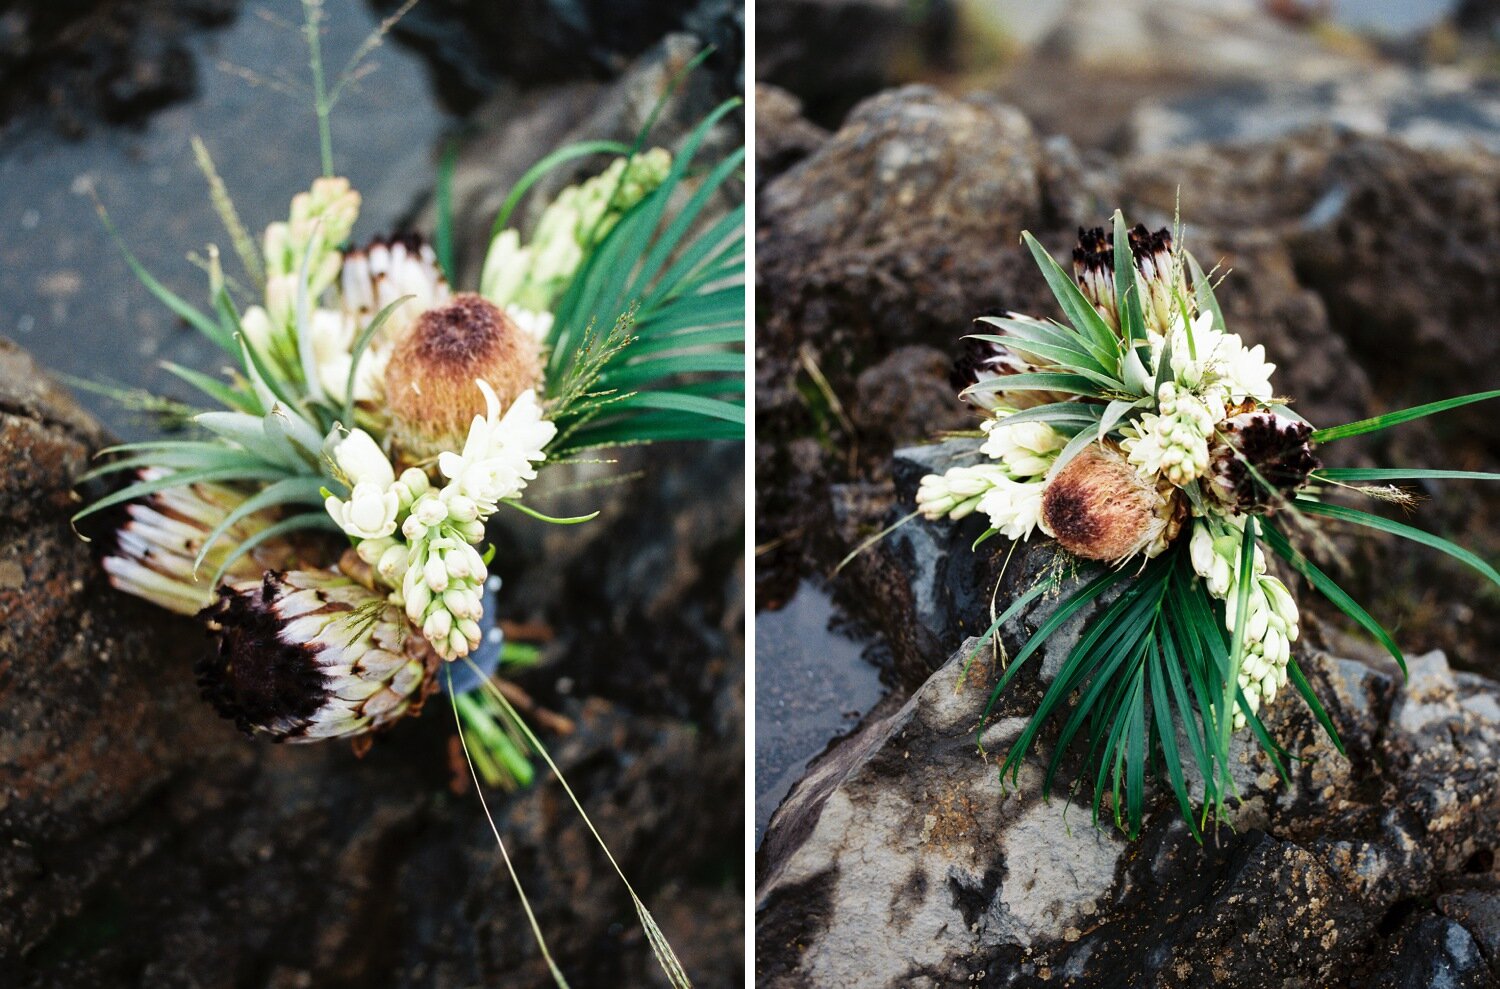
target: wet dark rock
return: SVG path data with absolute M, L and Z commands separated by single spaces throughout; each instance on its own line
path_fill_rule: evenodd
M 238 0 L 132 0 L 114 3 L 86 0 L 46 3 L 23 0 L 0 12 L 0 127 L 29 115 L 48 121 L 66 133 L 77 134 L 97 120 L 118 123 L 137 123 L 150 113 L 193 94 L 197 67 L 186 41 L 194 32 L 228 23 L 238 11 Z
M 973 428 L 976 420 L 971 410 L 955 406 L 949 375 L 953 359 L 943 351 L 928 346 L 906 346 L 895 350 L 881 361 L 864 370 L 856 380 L 856 401 L 851 414 L 857 428 L 870 433 L 888 435 L 894 443 L 915 442 L 940 431 Z
M 1500 754 L 1500 684 L 1453 673 L 1440 652 L 1413 659 L 1407 685 L 1353 662 L 1314 652 L 1301 658 L 1349 750 L 1341 757 L 1294 696 L 1280 698 L 1267 725 L 1300 759 L 1283 785 L 1252 741 L 1238 740 L 1235 775 L 1243 797 L 1225 827 L 1194 844 L 1165 788 L 1155 787 L 1144 836 L 1129 845 L 1108 825 L 1089 826 L 1090 785 L 1042 801 L 1040 780 L 1057 728 L 1042 732 L 1040 749 L 1023 761 L 1018 782 L 1001 784 L 996 764 L 1016 735 L 1082 623 L 1070 623 L 1018 677 L 980 733 L 981 715 L 997 672 L 992 654 L 969 638 L 947 655 L 897 712 L 880 711 L 814 765 L 773 817 L 761 851 L 757 884 L 759 973 L 763 985 L 940 985 L 975 977 L 1015 986 L 1349 986 L 1372 985 L 1393 958 L 1417 975 L 1392 985 L 1417 986 L 1448 970 L 1466 980 L 1489 975 L 1478 946 L 1487 929 L 1482 908 L 1449 909 L 1439 941 L 1401 928 L 1408 905 L 1499 880 L 1487 855 L 1500 841 L 1496 756 Z M 908 598 L 885 598 L 891 625 L 922 629 L 928 638 L 905 644 L 912 651 L 944 648 L 960 615 L 983 616 L 987 602 L 959 597 L 967 583 L 940 547 L 961 544 L 950 523 L 915 522 L 901 530 L 907 542 L 887 553 L 887 581 L 907 580 Z M 1008 565 L 1030 585 L 1053 566 L 1054 549 L 1022 548 Z M 1043 598 L 1018 620 L 1009 655 L 1047 615 L 1056 599 Z M 1063 760 L 1063 780 L 1079 771 L 1079 752 Z M 897 476 L 923 466 L 908 457 Z
M 955 13 L 951 0 L 941 0 L 915 5 L 902 0 L 758 0 L 756 7 L 756 79 L 789 90 L 807 104 L 810 118 L 824 126 L 836 126 L 855 102 L 899 80 L 903 66 L 922 61 L 944 61 L 954 41 Z
M 425 0 L 410 11 L 395 28 L 392 36 L 422 53 L 432 65 L 434 86 L 450 109 L 466 114 L 507 84 L 531 87 L 583 80 L 604 80 L 614 77 L 669 32 L 689 31 L 717 49 L 703 72 L 714 77 L 720 99 L 743 93 L 743 5 L 724 0 L 527 0 L 499 5 L 468 0 Z M 372 7 L 387 15 L 400 6 L 400 0 L 371 0 Z
M 757 469 L 765 495 L 757 509 L 758 543 L 769 543 L 802 528 L 813 535 L 761 560 L 773 572 L 790 553 L 822 552 L 830 565 L 843 555 L 825 543 L 826 527 L 800 518 L 788 491 L 843 472 L 844 450 L 869 452 L 867 469 L 877 475 L 895 441 L 880 421 L 859 411 L 856 378 L 898 348 L 919 343 L 949 353 L 977 315 L 1006 308 L 1035 311 L 1043 305 L 1044 283 L 1024 277 L 1029 260 L 1003 246 L 1015 244 L 1022 229 L 1046 225 L 1053 174 L 1030 124 L 1013 109 L 981 99 L 959 100 L 926 87 L 905 87 L 868 100 L 852 112 L 843 128 L 806 158 L 760 190 L 757 223 L 757 415 L 765 438 L 826 434 L 838 451 L 811 474 L 793 468 L 780 441 L 757 449 Z M 809 359 L 862 429 L 854 437 L 826 406 L 807 364 Z M 964 413 L 955 396 L 942 419 L 951 423 Z
M 1403 989 L 1420 986 L 1432 989 L 1481 989 L 1494 985 L 1494 977 L 1470 932 L 1457 922 L 1441 916 L 1426 914 L 1403 926 L 1387 968 L 1374 984 L 1382 989 Z

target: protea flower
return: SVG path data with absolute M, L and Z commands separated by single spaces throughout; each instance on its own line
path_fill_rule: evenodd
M 1117 449 L 1108 445 L 1094 445 L 1079 453 L 1048 481 L 1042 497 L 1042 527 L 1071 553 L 1090 559 L 1117 563 L 1142 552 L 1152 557 L 1165 548 L 1180 525 L 1180 512 L 1175 498 L 1141 476 Z
M 220 586 L 218 601 L 201 613 L 216 641 L 215 650 L 197 664 L 196 675 L 203 697 L 246 733 L 270 735 L 276 741 L 307 742 L 336 737 L 356 738 L 383 729 L 404 716 L 416 713 L 435 687 L 440 658 L 409 625 L 401 609 L 350 578 L 326 571 L 268 571 L 259 579 Z
M 1172 236 L 1166 228 L 1153 233 L 1138 224 L 1129 231 L 1128 238 L 1137 277 L 1146 325 L 1154 333 L 1166 333 L 1181 316 L 1181 302 L 1191 302 L 1182 265 L 1173 252 Z M 1121 325 L 1115 287 L 1113 234 L 1101 226 L 1090 229 L 1079 228 L 1079 242 L 1073 253 L 1074 274 L 1080 289 L 1110 326 L 1119 333 Z
M 486 412 L 484 397 L 473 385 L 476 380 L 486 381 L 507 409 L 520 395 L 539 386 L 542 375 L 540 346 L 536 338 L 493 303 L 476 294 L 466 293 L 455 296 L 448 304 L 424 312 L 397 343 L 385 372 L 385 392 L 392 419 L 392 436 L 399 453 L 412 460 L 423 460 L 462 446 L 471 421 Z
M 416 234 L 373 239 L 364 249 L 344 254 L 340 280 L 340 310 L 315 310 L 309 324 L 322 389 L 337 400 L 343 400 L 356 339 L 381 310 L 405 296 L 412 297 L 392 311 L 370 341 L 361 358 L 354 391 L 356 401 L 375 402 L 382 396 L 385 371 L 394 343 L 404 335 L 423 312 L 446 304 L 452 295 L 431 246 Z
M 1307 482 L 1309 475 L 1321 465 L 1310 444 L 1312 429 L 1307 423 L 1271 412 L 1251 411 L 1232 416 L 1217 427 L 1215 442 L 1211 448 L 1208 492 L 1231 511 L 1238 513 L 1267 513 Z
M 963 349 L 950 370 L 950 382 L 964 400 L 980 408 L 993 411 L 1001 407 L 1018 409 L 1067 400 L 1072 396 L 1057 392 L 1043 391 L 967 390 L 978 383 L 999 380 L 1009 375 L 1045 370 L 1047 362 L 1038 360 L 1024 351 L 1024 342 L 1017 340 L 1014 345 L 967 336 L 963 341 Z M 995 328 L 985 330 L 988 336 L 1009 336 L 1004 326 L 986 319 Z M 1039 322 L 1021 314 L 1008 313 L 1006 319 L 1022 322 Z
M 181 614 L 196 614 L 214 599 L 211 577 L 239 545 L 278 521 L 280 514 L 272 509 L 251 513 L 229 526 L 195 568 L 195 563 L 207 537 L 247 496 L 223 485 L 198 483 L 159 491 L 124 507 L 125 519 L 114 535 L 114 550 L 101 561 L 113 586 Z M 272 538 L 262 542 L 230 564 L 224 579 L 241 580 L 258 577 L 264 570 L 292 566 L 299 555 L 296 545 L 285 539 Z M 169 475 L 168 470 L 152 469 L 140 473 L 141 481 L 154 481 Z

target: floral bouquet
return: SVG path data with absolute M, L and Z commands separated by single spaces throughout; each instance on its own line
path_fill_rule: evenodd
M 983 412 L 972 462 L 921 479 L 916 511 L 929 519 L 986 516 L 990 525 L 974 545 L 996 535 L 1027 541 L 1038 530 L 1059 548 L 1058 567 L 999 614 L 981 638 L 981 646 L 1076 563 L 1089 578 L 1064 598 L 1005 668 L 983 717 L 1042 643 L 1090 603 L 1097 607 L 1000 769 L 1016 781 L 1021 761 L 1049 719 L 1063 723 L 1043 783 L 1049 794 L 1064 754 L 1081 735 L 1094 779 L 1093 817 L 1110 793 L 1115 824 L 1134 836 L 1140 831 L 1147 769 L 1160 765 L 1194 835 L 1235 794 L 1229 766 L 1231 736 L 1248 726 L 1284 779 L 1287 753 L 1268 732 L 1259 714 L 1290 688 L 1302 697 L 1342 753 L 1337 733 L 1292 652 L 1299 632 L 1299 611 L 1287 584 L 1268 569 L 1264 546 L 1382 644 L 1405 669 L 1401 652 L 1387 632 L 1302 552 L 1295 541 L 1320 535 L 1314 521 L 1329 518 L 1400 536 L 1456 557 L 1499 585 L 1500 573 L 1472 553 L 1421 530 L 1327 500 L 1337 490 L 1405 504 L 1412 497 L 1386 482 L 1422 478 L 1500 479 L 1500 475 L 1451 470 L 1334 468 L 1320 459 L 1327 444 L 1500 395 L 1500 390 L 1470 395 L 1320 430 L 1302 419 L 1274 389 L 1264 349 L 1228 331 L 1210 279 L 1169 231 L 1129 228 L 1117 211 L 1111 229 L 1081 230 L 1070 276 L 1029 234 L 1022 234 L 1068 321 L 1054 323 L 1016 314 L 980 320 L 996 332 L 972 336 L 954 372 L 963 396 Z
M 268 226 L 258 244 L 248 235 L 201 144 L 195 148 L 243 270 L 243 283 L 226 274 L 215 248 L 205 258 L 211 310 L 196 308 L 153 279 L 121 244 L 128 262 L 154 296 L 220 348 L 228 363 L 222 377 L 175 365 L 166 368 L 220 408 L 195 411 L 196 437 L 117 445 L 84 480 L 129 473 L 132 480 L 79 512 L 74 521 L 110 509 L 120 517 L 102 559 L 114 586 L 205 623 L 214 645 L 195 670 L 204 698 L 246 733 L 292 743 L 348 739 L 358 753 L 445 688 L 472 776 L 513 786 L 531 779 L 531 752 L 554 764 L 491 675 L 504 650 L 493 610 L 488 525 L 505 510 L 542 523 L 577 524 L 595 517 L 553 518 L 524 502 L 528 486 L 545 467 L 626 443 L 743 437 L 744 206 L 712 218 L 708 208 L 742 167 L 743 147 L 708 168 L 693 169 L 708 133 L 739 104 L 732 100 L 715 109 L 683 140 L 677 153 L 607 142 L 573 144 L 547 155 L 518 183 L 495 222 L 478 285 L 464 291 L 452 286 L 450 197 L 442 180 L 437 244 L 409 234 L 348 246 L 362 200 L 346 180 L 335 177 L 323 127 L 325 175 L 292 199 L 289 217 Z M 604 170 L 556 195 L 527 239 L 508 222 L 530 187 L 563 163 L 612 154 Z M 651 943 L 675 986 L 688 981 L 643 904 L 635 900 Z

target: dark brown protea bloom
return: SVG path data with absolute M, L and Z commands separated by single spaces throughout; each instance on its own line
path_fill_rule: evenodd
M 1294 494 L 1321 464 L 1312 451 L 1310 440 L 1312 429 L 1308 424 L 1269 412 L 1246 412 L 1232 417 L 1219 426 L 1210 453 L 1210 466 L 1205 487 L 1208 493 L 1234 513 L 1264 513 L 1274 510 L 1280 502 Z
M 500 308 L 477 294 L 463 293 L 441 307 L 424 312 L 396 343 L 385 372 L 385 392 L 392 418 L 392 437 L 399 450 L 413 460 L 422 460 L 447 450 L 460 450 L 473 418 L 486 412 L 485 399 L 474 383 L 481 378 L 495 390 L 502 408 L 507 408 L 524 392 L 539 385 L 542 377 L 540 345 L 534 336 L 522 328 Z
M 421 636 L 412 632 L 401 609 L 347 577 L 324 571 L 269 572 L 259 580 L 220 586 L 219 599 L 202 613 L 216 642 L 214 652 L 199 662 L 195 671 L 203 697 L 246 733 L 270 735 L 275 741 L 307 742 L 336 737 L 358 738 L 383 729 L 406 715 L 417 713 L 436 685 L 436 673 L 442 662 Z
M 1147 326 L 1153 332 L 1165 334 L 1180 315 L 1178 298 L 1191 304 L 1181 263 L 1173 253 L 1173 240 L 1170 232 L 1164 228 L 1153 233 L 1143 225 L 1138 224 L 1129 230 L 1128 239 L 1142 294 L 1141 303 Z M 1079 228 L 1079 241 L 1073 252 L 1074 274 L 1080 289 L 1113 330 L 1121 331 L 1114 279 L 1113 235 L 1102 226 L 1089 229 Z

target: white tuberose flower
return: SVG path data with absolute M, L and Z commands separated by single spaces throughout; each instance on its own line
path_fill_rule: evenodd
M 1228 334 L 1214 328 L 1212 313 L 1203 312 L 1193 319 L 1190 330 L 1179 317 L 1171 332 L 1171 366 L 1177 381 L 1194 391 L 1209 385 L 1221 385 L 1231 401 L 1239 402 L 1250 398 L 1262 403 L 1270 402 L 1274 394 L 1270 378 L 1277 365 L 1265 361 L 1265 351 L 1262 345 L 1246 348 L 1239 334 Z M 1162 338 L 1152 338 L 1155 363 L 1160 361 Z
M 362 430 L 355 429 L 334 448 L 334 459 L 351 484 L 351 494 L 348 502 L 331 495 L 324 504 L 331 517 L 348 535 L 360 539 L 380 539 L 393 534 L 401 507 L 401 494 L 394 488 L 396 479 L 393 467 L 373 439 Z
M 1009 540 L 1028 540 L 1039 524 L 1042 511 L 1042 496 L 1046 486 L 1044 481 L 1018 482 L 1007 478 L 999 480 L 978 502 L 978 509 L 990 517 L 990 525 Z
M 994 459 L 1002 461 L 1014 476 L 1019 478 L 1039 476 L 1047 473 L 1058 453 L 1067 444 L 1067 438 L 1045 423 L 1037 422 L 1024 422 L 1010 426 L 1003 418 L 989 420 L 981 425 L 987 437 L 980 451 Z
M 441 474 L 450 480 L 455 492 L 473 501 L 484 515 L 491 514 L 499 501 L 514 497 L 537 475 L 533 464 L 545 460 L 545 447 L 556 434 L 556 425 L 543 417 L 543 411 L 534 390 L 523 391 L 501 417 L 498 397 L 488 383 L 480 379 L 475 381 L 486 399 L 487 415 L 474 417 L 462 454 L 443 452 L 438 463 Z

